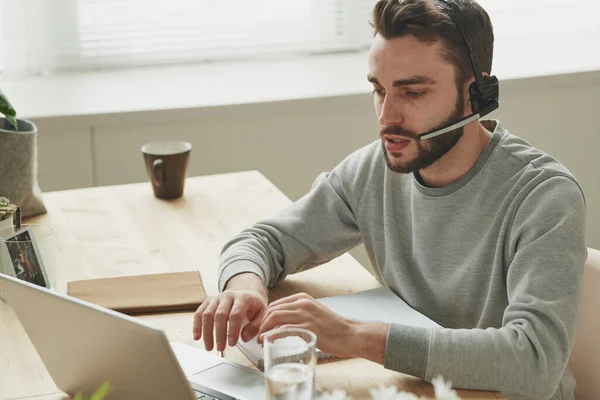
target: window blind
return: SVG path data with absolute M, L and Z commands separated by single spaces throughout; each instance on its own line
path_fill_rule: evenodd
M 374 0 L 161 0 L 2 0 L 2 52 L 2 66 L 5 71 L 29 74 L 50 73 L 54 71 L 90 69 L 189 62 L 201 62 L 228 59 L 238 59 L 359 50 L 368 48 L 371 38 L 369 20 Z
M 59 71 L 81 70 L 191 62 L 208 62 L 232 59 L 265 58 L 292 55 L 367 50 L 372 39 L 372 30 L 369 23 L 374 0 L 99 0 L 0 0 L 0 68 L 4 74 L 48 74 Z M 597 37 L 600 33 L 597 17 L 600 7 L 597 0 L 479 0 L 480 4 L 490 13 L 495 30 L 496 41 L 512 42 L 532 39 L 562 46 L 578 45 L 585 52 L 584 38 Z

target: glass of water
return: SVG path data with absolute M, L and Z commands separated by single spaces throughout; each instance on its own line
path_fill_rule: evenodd
M 267 400 L 308 400 L 314 398 L 316 354 L 316 335 L 309 330 L 297 328 L 280 328 L 267 333 L 264 337 L 264 365 L 267 387 Z

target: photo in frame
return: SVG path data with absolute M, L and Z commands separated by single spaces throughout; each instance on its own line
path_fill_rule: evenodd
M 27 228 L 20 230 L 13 235 L 4 239 L 0 244 L 3 248 L 0 249 L 0 255 L 3 259 L 4 270 L 3 272 L 17 278 L 43 287 L 50 288 L 50 282 L 44 264 L 41 252 L 40 252 L 31 228 Z

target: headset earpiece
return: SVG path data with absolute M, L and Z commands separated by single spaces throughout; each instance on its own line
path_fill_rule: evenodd
M 480 88 L 476 81 L 472 83 L 469 88 L 469 93 L 472 110 L 473 113 L 479 113 L 482 109 L 488 107 L 492 102 L 498 103 L 499 97 L 499 83 L 496 76 L 483 77 L 483 84 Z
M 487 77 L 484 77 L 484 84 L 482 89 L 481 87 L 481 96 L 484 104 L 482 105 L 484 106 L 491 102 L 498 102 L 499 98 L 499 82 L 496 76 L 491 76 Z
M 481 108 L 482 104 L 482 98 L 481 93 L 476 82 L 473 82 L 469 87 L 469 91 L 470 101 L 473 114 L 474 113 L 478 113 Z

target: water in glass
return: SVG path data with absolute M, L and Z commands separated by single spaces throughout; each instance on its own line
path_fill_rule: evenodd
M 267 388 L 269 400 L 309 400 L 313 398 L 314 382 L 314 370 L 307 365 L 296 363 L 283 363 L 271 367 L 267 374 Z

